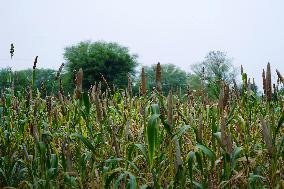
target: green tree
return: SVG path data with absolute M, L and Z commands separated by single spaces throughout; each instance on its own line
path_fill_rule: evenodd
M 198 78 L 193 79 L 189 81 L 190 85 L 190 86 L 194 86 L 194 90 L 200 88 L 202 79 L 203 77 L 206 92 L 207 92 L 210 99 L 214 99 L 219 97 L 219 95 L 221 84 L 222 81 L 226 83 L 227 84 L 232 84 L 234 79 L 236 78 L 236 69 L 232 64 L 232 59 L 228 57 L 226 53 L 225 52 L 217 51 L 211 51 L 205 56 L 205 60 L 200 63 L 192 65 L 191 68 L 193 72 L 193 76 Z
M 137 59 L 137 55 L 130 53 L 128 48 L 120 45 L 116 43 L 110 43 L 101 41 L 95 42 L 86 41 L 69 47 L 65 48 L 64 57 L 67 63 L 67 70 L 70 74 L 75 70 L 83 69 L 83 88 L 87 89 L 96 82 L 102 81 L 102 75 L 105 78 L 110 86 L 113 84 L 120 88 L 127 87 L 127 77 L 128 73 L 135 75 L 135 68 L 138 64 Z
M 33 70 L 31 69 L 21 70 L 17 71 L 13 71 L 9 68 L 4 68 L 0 70 L 0 88 L 7 88 L 11 86 L 12 80 L 14 83 L 14 90 L 16 95 L 17 93 L 18 92 L 23 92 L 26 88 L 28 86 L 31 84 Z M 41 89 L 42 84 L 44 84 L 46 90 L 44 95 L 46 94 L 50 94 L 53 89 L 57 90 L 58 86 L 58 82 L 54 82 L 56 71 L 51 69 L 36 69 L 35 87 Z
M 10 85 L 12 78 L 12 72 L 11 68 L 2 68 L 0 71 L 0 89 L 2 89 L 10 87 Z
M 172 64 L 163 64 L 161 65 L 162 71 L 162 81 L 161 79 L 162 89 L 164 94 L 168 94 L 168 91 L 172 88 L 174 89 L 172 90 L 181 89 L 181 92 L 185 92 L 187 84 L 187 73 L 180 68 Z M 145 74 L 146 78 L 146 82 L 148 90 L 152 90 L 156 85 L 155 79 L 156 73 L 156 64 L 154 64 L 150 66 L 144 66 Z
M 188 75 L 188 79 L 187 81 L 189 88 L 189 89 L 193 90 L 197 90 L 200 89 L 201 79 L 199 75 L 193 73 L 189 73 Z

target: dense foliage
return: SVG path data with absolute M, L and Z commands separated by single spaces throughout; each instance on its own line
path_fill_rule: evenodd
M 235 71 L 237 70 L 232 64 L 232 59 L 228 57 L 226 53 L 225 52 L 217 51 L 210 51 L 205 57 L 203 61 L 202 62 L 197 64 L 193 64 L 191 67 L 193 71 L 194 75 L 193 76 L 190 80 L 191 84 L 195 85 L 199 82 L 195 83 L 196 79 L 203 80 L 204 90 L 208 93 L 208 97 L 211 99 L 215 99 L 219 97 L 221 86 L 221 81 L 225 81 L 228 84 L 232 84 L 234 81 L 236 77 L 237 72 Z M 198 87 L 202 87 L 201 85 Z
M 25 88 L 29 86 L 32 76 L 33 70 L 31 69 L 15 71 L 13 71 L 9 68 L 5 68 L 0 70 L 0 87 L 1 89 L 11 87 L 10 83 L 13 83 L 14 89 L 14 91 L 20 91 L 25 90 Z M 36 78 L 35 82 L 35 86 L 39 88 L 42 86 L 40 85 L 45 85 L 45 87 L 48 92 L 48 94 L 50 94 L 52 87 L 52 81 L 54 80 L 56 71 L 51 69 L 37 69 L 36 72 L 37 77 Z
M 169 90 L 172 89 L 175 91 L 179 91 L 183 93 L 186 92 L 188 76 L 186 72 L 180 68 L 172 64 L 166 64 L 162 66 L 161 74 L 163 75 L 161 82 L 162 88 L 164 94 L 168 94 Z M 151 90 L 156 86 L 155 80 L 156 66 L 154 64 L 150 66 L 144 66 L 145 75 L 147 79 L 147 88 Z M 141 79 L 141 74 L 140 77 Z M 140 80 L 139 83 L 141 82 Z
M 162 95 L 161 82 L 161 70 L 156 68 L 156 89 L 150 95 L 144 94 L 146 81 L 144 74 L 140 93 L 137 97 L 131 95 L 131 83 L 128 83 L 128 89 L 114 91 L 110 89 L 102 90 L 103 83 L 97 83 L 87 92 L 82 91 L 83 71 L 79 70 L 74 79 L 76 87 L 73 96 L 62 95 L 60 85 L 57 93 L 42 98 L 41 90 L 36 88 L 34 74 L 28 87 L 24 93 L 15 96 L 12 88 L 8 87 L 1 93 L 0 114 L 0 187 L 31 188 L 218 188 L 283 188 L 284 182 L 284 137 L 283 133 L 284 111 L 283 107 L 284 95 L 277 90 L 282 86 L 283 78 L 279 72 L 279 82 L 272 91 L 270 65 L 263 76 L 265 95 L 260 99 L 253 91 L 245 73 L 242 74 L 243 82 L 241 91 L 222 82 L 222 86 L 219 101 L 212 101 L 204 100 L 205 93 L 203 89 L 196 91 L 189 91 L 181 95 L 174 95 L 170 89 L 168 96 Z
M 65 48 L 64 56 L 66 60 L 65 64 L 61 65 L 61 84 L 65 94 L 72 94 L 75 87 L 73 84 L 74 76 L 81 67 L 84 71 L 83 80 L 83 89 L 88 90 L 94 83 L 102 81 L 107 81 L 109 87 L 126 88 L 128 81 L 126 77 L 132 81 L 133 85 L 133 93 L 138 95 L 141 75 L 135 72 L 137 64 L 137 55 L 131 55 L 128 49 L 116 43 L 99 42 L 93 42 L 87 41 Z M 230 84 L 234 83 L 239 84 L 235 80 L 236 70 L 231 63 L 231 59 L 227 57 L 226 53 L 218 51 L 212 51 L 207 54 L 202 62 L 191 66 L 193 73 L 188 73 L 177 66 L 173 64 L 164 64 L 161 71 L 163 76 L 161 82 L 163 92 L 166 96 L 171 89 L 177 93 L 185 93 L 187 89 L 196 90 L 203 88 L 207 98 L 214 100 L 218 99 L 220 92 L 221 85 L 220 81 L 223 80 Z M 28 86 L 32 76 L 32 69 L 13 71 L 9 68 L 4 68 L 0 70 L 0 89 L 4 88 L 9 86 L 10 79 L 13 78 L 13 84 L 15 91 L 20 91 Z M 41 85 L 45 85 L 45 90 L 44 94 L 58 93 L 52 89 L 58 88 L 58 82 L 53 82 L 58 71 L 44 68 L 35 70 L 36 78 L 35 82 L 38 89 Z M 156 64 L 148 65 L 144 66 L 145 77 L 147 78 L 147 84 L 148 92 L 152 90 L 155 85 L 155 71 Z M 254 82 L 251 84 L 253 92 L 257 92 L 257 87 Z M 201 80 L 205 81 L 202 84 Z
M 100 41 L 94 42 L 86 41 L 70 47 L 65 48 L 64 57 L 67 62 L 66 66 L 70 74 L 72 74 L 74 70 L 77 71 L 81 68 L 84 70 L 84 74 L 83 81 L 84 79 L 83 88 L 88 89 L 91 85 L 99 81 L 103 81 L 102 76 L 108 81 L 110 86 L 115 85 L 120 88 L 121 87 L 127 87 L 127 80 L 125 80 L 128 74 L 135 75 L 135 68 L 138 64 L 137 59 L 137 55 L 131 54 L 128 48 L 120 45 L 116 43 L 111 43 Z

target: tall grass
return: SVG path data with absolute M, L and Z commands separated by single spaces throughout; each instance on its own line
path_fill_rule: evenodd
M 74 75 L 75 92 L 72 97 L 63 95 L 61 83 L 55 91 L 59 91 L 47 96 L 41 94 L 44 90 L 33 87 L 36 74 L 36 57 L 33 72 L 33 78 L 30 84 L 22 94 L 15 96 L 11 87 L 4 89 L 1 94 L 0 113 L 0 188 L 164 188 L 284 188 L 284 136 L 283 132 L 284 112 L 283 104 L 284 96 L 276 89 L 273 94 L 271 87 L 271 72 L 269 63 L 263 74 L 263 83 L 265 99 L 258 97 L 251 89 L 246 73 L 242 70 L 243 83 L 240 92 L 236 84 L 232 87 L 223 82 L 219 102 L 208 102 L 203 86 L 199 91 L 189 91 L 185 94 L 175 95 L 171 89 L 167 97 L 162 94 L 160 63 L 157 67 L 156 80 L 157 88 L 147 95 L 146 83 L 147 79 L 142 68 L 142 80 L 140 95 L 132 96 L 132 82 L 129 76 L 127 90 L 111 90 L 108 85 L 105 91 L 101 90 L 101 83 L 94 84 L 89 91 L 82 91 L 83 69 L 78 70 Z M 283 87 L 283 78 L 277 70 L 279 81 L 277 87 Z M 64 65 L 62 65 L 53 82 L 60 82 L 60 73 Z

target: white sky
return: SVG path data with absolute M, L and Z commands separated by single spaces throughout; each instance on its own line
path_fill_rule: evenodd
M 284 75 L 284 16 L 284 0 L 139 0 L 36 0 L 0 0 L 0 68 L 10 66 L 14 69 L 32 68 L 34 57 L 38 55 L 39 59 L 38 67 L 51 68 L 57 69 L 63 61 L 62 53 L 64 47 L 77 43 L 83 40 L 98 40 L 113 41 L 129 47 L 131 52 L 139 54 L 139 62 L 143 65 L 158 63 L 173 63 L 190 72 L 190 64 L 202 61 L 205 55 L 211 50 L 219 50 L 227 52 L 229 56 L 233 58 L 234 65 L 238 67 L 242 64 L 249 76 L 256 77 L 257 82 L 261 87 L 261 72 L 268 62 L 271 62 L 273 72 L 277 67 Z M 12 41 L 15 45 L 15 56 L 11 63 L 9 51 Z

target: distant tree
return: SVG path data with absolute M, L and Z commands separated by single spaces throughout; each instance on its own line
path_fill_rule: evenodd
M 171 87 L 175 92 L 178 88 L 179 89 L 183 90 L 180 92 L 184 92 L 186 90 L 187 80 L 187 73 L 180 68 L 172 64 L 163 64 L 161 65 L 162 71 L 162 81 L 161 79 L 162 89 L 164 94 L 167 94 Z M 154 64 L 150 66 L 144 66 L 145 74 L 146 78 L 146 82 L 148 90 L 152 90 L 156 85 L 155 78 L 156 73 L 155 68 L 156 70 L 156 64 Z
M 199 75 L 190 73 L 189 75 L 188 73 L 188 77 L 187 81 L 189 88 L 189 89 L 193 90 L 197 90 L 200 89 L 201 79 L 201 77 Z
M 10 85 L 12 78 L 12 72 L 11 68 L 2 68 L 0 71 L 0 89 L 8 88 Z
M 128 73 L 134 75 L 135 71 L 135 68 L 138 64 L 137 59 L 137 55 L 130 53 L 128 48 L 120 45 L 116 43 L 109 43 L 101 41 L 95 42 L 85 41 L 73 46 L 65 48 L 64 57 L 67 63 L 67 70 L 70 74 L 75 70 L 83 69 L 83 88 L 87 89 L 96 82 L 102 81 L 102 74 L 110 86 L 113 84 L 120 88 L 127 87 L 127 77 Z
M 200 82 L 203 76 L 203 78 L 205 83 L 206 90 L 210 99 L 218 98 L 222 81 L 226 83 L 227 84 L 232 84 L 234 79 L 236 78 L 236 69 L 232 64 L 232 59 L 228 57 L 226 53 L 225 52 L 217 51 L 211 51 L 205 56 L 205 60 L 200 63 L 192 65 L 191 67 L 194 74 L 198 79 L 192 80 L 190 84 L 195 86 L 196 87 L 200 88 Z M 198 82 L 199 83 L 194 83 L 194 82 Z M 203 70 L 204 68 L 204 72 L 203 74 Z
M 23 92 L 26 88 L 28 86 L 31 84 L 32 76 L 32 69 L 21 70 L 17 71 L 13 71 L 9 68 L 4 68 L 0 70 L 0 88 L 6 88 L 11 86 L 11 83 L 13 80 L 14 84 L 14 90 L 16 93 L 19 92 Z M 49 69 L 36 69 L 35 87 L 41 89 L 42 83 L 44 84 L 46 90 L 46 94 L 50 94 L 53 87 L 56 91 L 58 85 L 54 80 L 56 72 L 55 70 Z

